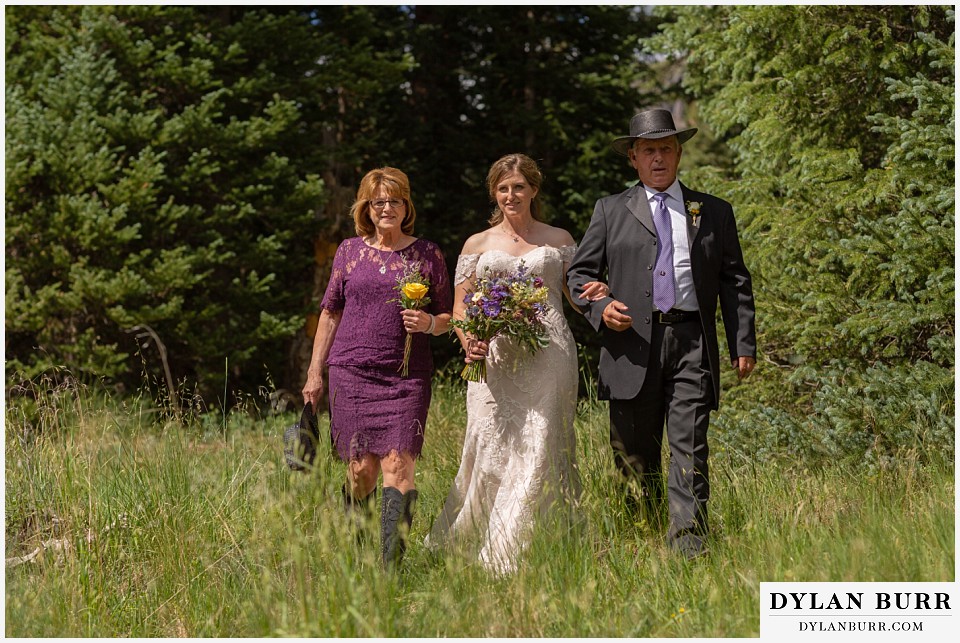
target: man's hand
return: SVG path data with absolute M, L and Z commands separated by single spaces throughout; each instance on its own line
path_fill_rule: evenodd
M 623 313 L 629 309 L 626 305 L 619 301 L 613 299 L 605 308 L 602 314 L 602 319 L 606 326 L 611 329 L 620 332 L 627 330 L 632 326 L 632 317 Z
M 756 361 L 754 358 L 750 357 L 741 356 L 732 362 L 733 366 L 737 371 L 739 379 L 744 379 L 752 372 L 755 367 Z

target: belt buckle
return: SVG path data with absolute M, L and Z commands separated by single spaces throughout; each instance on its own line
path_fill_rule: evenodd
M 669 312 L 665 313 L 660 311 L 656 311 L 655 318 L 658 323 L 665 324 L 672 324 L 687 321 L 689 313 L 685 311 L 675 312 Z

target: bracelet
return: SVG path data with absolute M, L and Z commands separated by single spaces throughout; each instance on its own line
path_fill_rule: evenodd
M 430 323 L 425 333 L 430 334 L 432 335 L 435 329 L 435 325 L 436 319 L 433 315 L 428 313 L 430 317 Z

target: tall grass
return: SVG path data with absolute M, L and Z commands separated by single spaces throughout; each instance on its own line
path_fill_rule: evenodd
M 922 465 L 908 460 L 870 476 L 844 467 L 807 470 L 798 463 L 755 467 L 719 452 L 712 457 L 711 556 L 688 562 L 667 551 L 662 534 L 634 521 L 626 511 L 607 442 L 606 406 L 582 401 L 576 423 L 583 492 L 578 524 L 566 527 L 543 525 L 517 573 L 498 579 L 458 552 L 429 552 L 421 544 L 457 470 L 465 420 L 463 385 L 452 377 L 436 381 L 425 448 L 416 472 L 420 496 L 411 543 L 400 574 L 381 573 L 377 524 L 358 534 L 342 515 L 339 492 L 345 468 L 325 450 L 309 475 L 289 472 L 283 464 L 281 434 L 294 415 L 262 416 L 236 411 L 213 421 L 200 415 L 173 423 L 140 400 L 120 401 L 73 384 L 36 389 L 28 399 L 10 398 L 6 414 L 6 636 L 153 637 L 293 636 L 434 637 L 742 637 L 759 635 L 759 581 L 950 581 L 954 573 L 954 478 L 952 458 Z

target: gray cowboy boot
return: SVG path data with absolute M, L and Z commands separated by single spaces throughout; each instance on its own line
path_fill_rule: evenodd
M 412 522 L 414 506 L 418 496 L 417 490 L 412 490 L 403 495 L 398 489 L 391 487 L 384 487 L 381 511 L 381 540 L 383 565 L 385 569 L 397 568 L 405 552 L 407 539 Z

